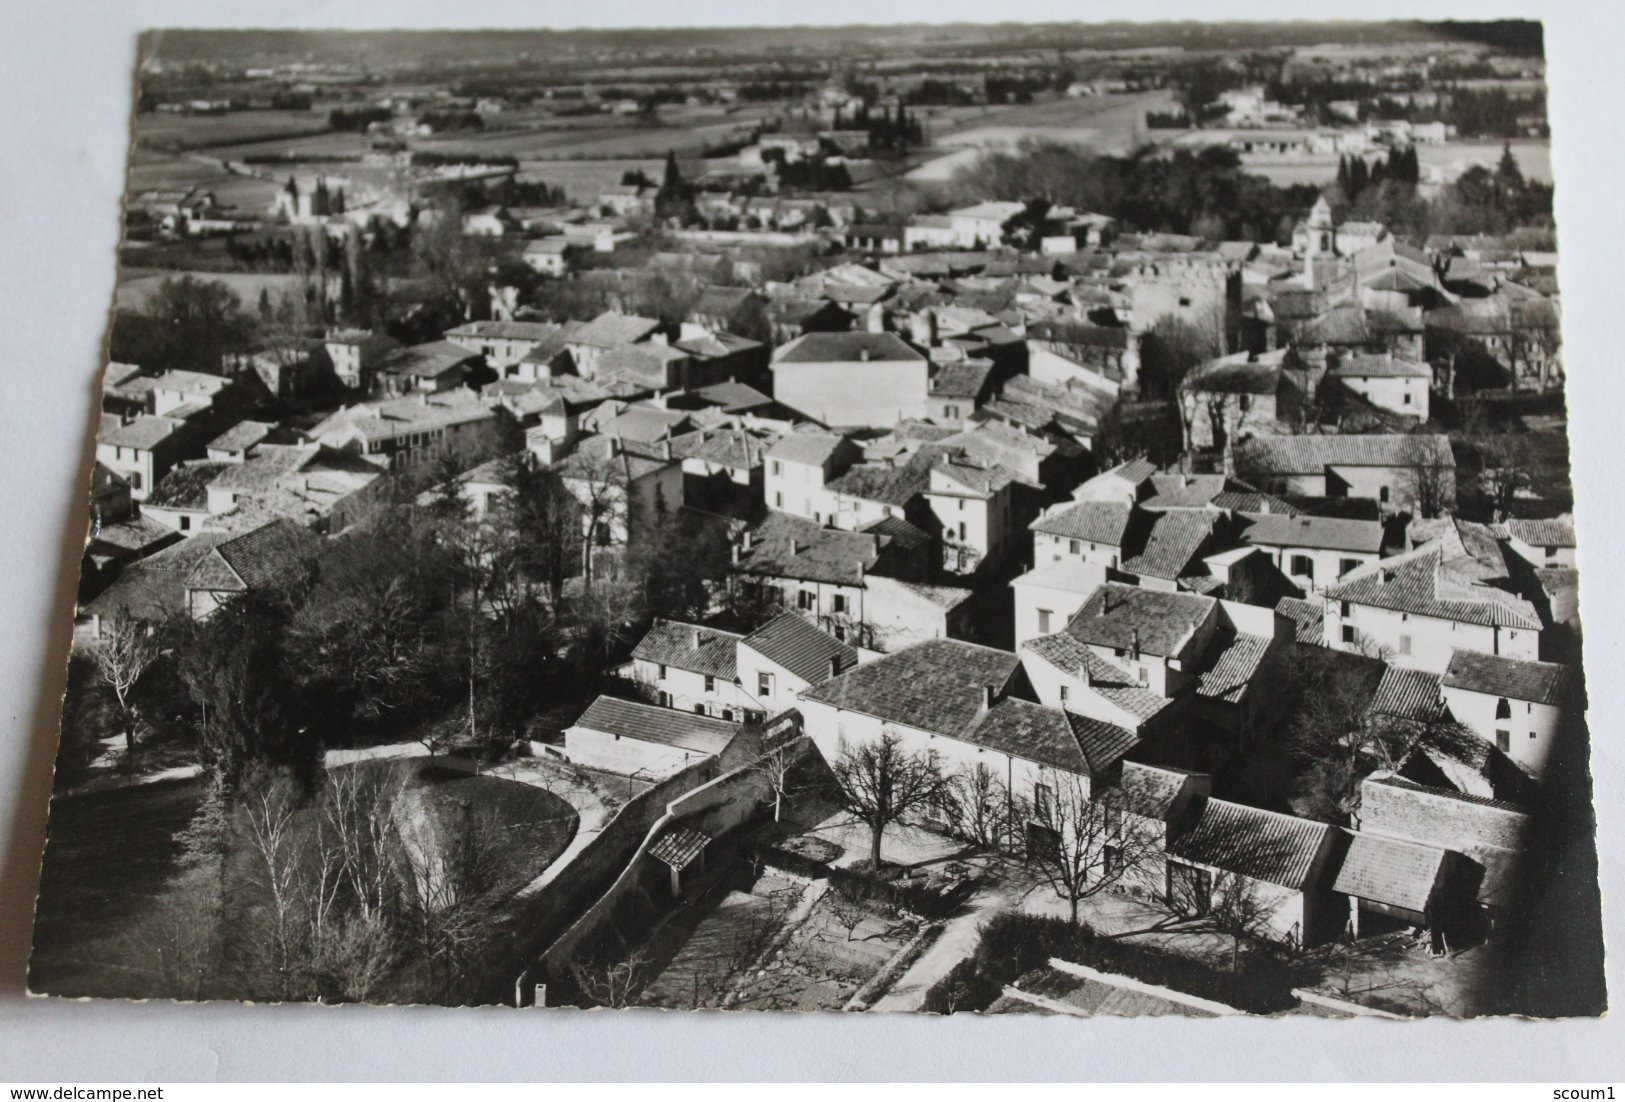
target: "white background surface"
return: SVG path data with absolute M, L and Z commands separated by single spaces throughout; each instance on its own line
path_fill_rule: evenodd
M 1609 944 L 1622 926 L 1609 895 L 1625 884 L 1620 762 L 1625 561 L 1619 492 L 1625 481 L 1625 327 L 1621 70 L 1625 60 L 1618 10 L 1613 4 L 1411 5 L 1383 0 L 1327 6 L 1269 3 L 983 4 L 962 0 L 802 0 L 709 0 L 681 5 L 621 0 L 591 4 L 452 2 L 383 3 L 11 0 L 0 5 L 0 502 L 5 537 L 0 602 L 0 1082 L 172 1081 L 197 1079 L 936 1078 L 1536 1080 L 1605 1081 L 1625 1073 L 1625 1037 L 1616 1021 L 1387 1024 L 1317 1020 L 1136 1021 L 1029 1018 L 720 1015 L 87 1003 L 27 999 L 24 972 L 81 539 L 104 327 L 112 291 L 136 33 L 147 26 L 426 27 L 467 26 L 619 26 L 1158 18 L 1361 18 L 1537 16 L 1546 19 L 1565 327 L 1600 835 Z

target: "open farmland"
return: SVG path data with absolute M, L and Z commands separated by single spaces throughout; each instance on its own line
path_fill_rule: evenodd
M 264 210 L 273 201 L 278 185 L 273 181 L 231 173 L 217 163 L 194 157 L 181 156 L 147 150 L 137 150 L 132 157 L 129 172 L 129 190 L 133 196 L 148 190 L 198 186 L 213 191 L 220 205 L 256 212 Z
M 911 180 L 930 182 L 950 179 L 955 172 L 975 161 L 983 149 L 1009 150 L 1028 140 L 1053 141 L 1081 145 L 1099 153 L 1122 154 L 1155 136 L 1143 126 L 1145 112 L 1165 110 L 1172 104 L 1171 93 L 1159 90 L 1154 92 L 1053 99 L 1037 103 L 1005 107 L 937 108 L 924 110 L 923 117 L 940 155 L 907 174 Z
M 152 148 L 190 149 L 221 146 L 322 132 L 328 129 L 327 111 L 242 111 L 219 115 L 143 114 L 138 117 L 135 136 L 138 144 Z

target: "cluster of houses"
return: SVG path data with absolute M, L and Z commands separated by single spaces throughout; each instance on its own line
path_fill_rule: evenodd
M 1396 923 L 1451 929 L 1504 905 L 1514 887 L 1528 800 L 1569 736 L 1577 680 L 1568 671 L 1576 583 L 1573 528 L 1566 517 L 1481 524 L 1450 516 L 1456 462 L 1447 436 L 1429 430 L 1431 402 L 1458 385 L 1436 329 L 1502 363 L 1514 384 L 1561 385 L 1556 344 L 1542 362 L 1497 341 L 1494 325 L 1556 301 L 1545 258 L 1452 238 L 1417 250 L 1376 225 L 1338 223 L 1321 200 L 1283 248 L 1123 232 L 1097 216 L 992 201 L 892 228 L 849 224 L 839 231 L 859 255 L 785 283 L 747 279 L 708 244 L 667 263 L 695 275 L 726 271 L 675 321 L 615 310 L 563 323 L 510 315 L 460 324 L 422 345 L 353 329 L 226 357 L 219 374 L 108 368 L 83 615 L 207 615 L 224 600 L 275 580 L 370 509 L 399 473 L 522 438 L 524 461 L 553 470 L 583 504 L 584 536 L 611 555 L 677 509 L 724 528 L 731 544 L 730 580 L 780 610 L 747 632 L 659 621 L 637 645 L 625 670 L 646 700 L 598 699 L 550 750 L 586 767 L 657 779 L 724 750 L 745 722 L 793 713 L 825 757 L 888 732 L 958 768 L 987 768 L 1024 801 L 1040 803 L 1062 775 L 1111 798 L 1163 841 L 1139 891 L 1206 895 L 1240 879 L 1272 898 L 1275 933 L 1306 943 Z M 1284 684 L 1307 648 L 1374 672 L 1370 721 L 1454 725 L 1470 751 L 1418 753 L 1364 782 L 1357 830 L 1218 798 L 1213 785 L 1277 733 Z M 1222 333 L 1234 351 L 1193 368 L 1173 396 L 1186 446 L 1181 463 L 1098 462 L 1096 446 L 1115 403 L 1141 397 L 1139 338 L 1170 317 Z M 480 518 L 506 490 L 502 457 L 464 471 L 455 483 Z M 264 411 L 297 396 L 316 413 L 277 421 Z M 1025 251 L 1008 248 L 1014 222 L 1031 231 Z M 738 334 L 759 318 L 770 341 Z

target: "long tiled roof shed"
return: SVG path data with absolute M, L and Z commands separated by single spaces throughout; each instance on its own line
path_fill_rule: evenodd
M 1167 852 L 1172 856 L 1300 891 L 1307 885 L 1320 851 L 1336 828 L 1323 823 L 1206 797 L 1192 820 L 1170 838 Z
M 1548 705 L 1562 704 L 1571 683 L 1569 668 L 1556 663 L 1522 660 L 1459 649 L 1454 651 L 1440 683 L 1444 687 Z
M 750 550 L 741 550 L 736 568 L 740 573 L 851 586 L 861 586 L 869 571 L 892 557 L 891 544 L 885 537 L 872 533 L 860 533 L 824 527 L 812 521 L 789 514 L 772 513 L 751 532 Z
M 1535 547 L 1575 548 L 1576 544 L 1574 525 L 1569 520 L 1533 520 L 1513 518 L 1505 521 L 1503 525 L 1509 536 Z
M 634 649 L 633 658 L 733 681 L 737 675 L 736 662 L 736 645 L 743 636 L 703 626 L 667 620 L 656 620 Z
M 1447 437 L 1441 434 L 1335 434 L 1256 436 L 1237 446 L 1237 469 L 1270 474 L 1319 474 L 1329 467 L 1406 467 L 1421 463 L 1436 463 L 1443 467 L 1455 467 L 1454 457 Z
M 1345 854 L 1333 885 L 1334 891 L 1423 916 L 1427 914 L 1448 860 L 1448 851 L 1437 847 L 1364 833 L 1355 833 Z
M 741 640 L 741 645 L 754 651 L 809 683 L 817 683 L 830 676 L 832 661 L 840 673 L 857 665 L 859 656 L 856 649 L 821 630 L 796 613 L 787 611 L 757 629 Z
M 1368 714 L 1393 717 L 1421 722 L 1431 722 L 1441 718 L 1444 708 L 1440 693 L 1440 677 L 1435 673 L 1396 666 L 1387 666 L 1368 707 Z
M 1539 631 L 1542 626 L 1538 612 L 1526 599 L 1492 585 L 1476 584 L 1451 572 L 1444 547 L 1429 545 L 1415 551 L 1354 570 L 1325 592 L 1326 598 L 1484 626 L 1502 626 Z
M 1239 537 L 1244 543 L 1278 547 L 1291 547 L 1371 553 L 1380 553 L 1385 529 L 1380 522 L 1309 516 L 1285 516 L 1270 514 L 1250 517 L 1248 524 Z
M 806 691 L 801 698 L 959 739 L 984 708 L 986 686 L 1002 692 L 1020 664 L 1015 654 L 954 640 L 928 640 L 866 665 L 861 665 Z
M 720 754 L 740 731 L 738 724 L 694 713 L 599 696 L 573 726 L 593 731 L 710 755 Z

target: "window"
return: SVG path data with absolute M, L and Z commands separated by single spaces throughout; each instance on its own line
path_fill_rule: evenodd
M 1498 749 L 1506 753 L 1510 748 L 1510 731 L 1499 728 L 1496 732 L 1496 744 Z
M 723 708 L 721 718 L 727 721 L 732 721 L 734 718 L 734 713 L 732 709 Z
M 661 663 L 658 667 L 658 680 L 664 680 L 667 678 L 667 666 Z
M 1069 687 L 1064 684 L 1059 687 L 1059 699 L 1060 703 L 1063 707 L 1068 703 L 1069 697 Z
M 1076 540 L 1070 540 L 1068 549 L 1070 554 L 1075 555 L 1080 554 L 1080 543 Z
M 815 596 L 813 592 L 804 590 L 800 590 L 797 594 L 797 607 L 801 610 L 811 610 L 815 608 Z
M 1054 796 L 1054 791 L 1052 787 L 1041 783 L 1035 783 L 1033 795 L 1033 810 L 1035 815 L 1041 818 L 1046 818 L 1050 813 Z
M 765 671 L 759 671 L 757 677 L 757 697 L 762 698 L 771 698 L 773 694 L 773 673 Z
M 1505 719 L 1510 718 L 1511 714 L 1510 705 L 1508 699 L 1503 697 L 1497 700 L 1495 715 L 1495 719 Z
M 1388 503 L 1390 500 L 1390 489 L 1387 485 L 1380 487 L 1379 494 L 1379 501 L 1382 503 Z
M 707 693 L 715 693 L 715 679 L 713 675 L 705 675 L 704 680 L 704 691 Z
M 703 703 L 701 704 L 694 704 L 693 709 L 694 713 L 704 715 L 705 713 L 705 707 Z
M 1121 837 L 1123 830 L 1123 812 L 1121 807 L 1108 804 L 1103 808 L 1103 823 L 1107 836 L 1113 838 Z
M 1171 861 L 1167 865 L 1167 889 L 1169 900 L 1182 913 L 1193 915 L 1202 915 L 1211 911 L 1211 876 L 1207 870 Z
M 774 497 L 774 502 L 775 508 L 783 508 L 783 495 L 782 491 L 776 491 Z
M 1356 642 L 1356 633 L 1355 628 L 1351 625 L 1343 625 L 1341 632 L 1342 643 L 1353 644 Z
M 1351 613 L 1350 603 L 1347 601 L 1339 601 L 1339 615 L 1342 617 L 1347 618 Z
M 1102 851 L 1103 875 L 1108 878 L 1117 875 L 1121 869 L 1122 861 L 1122 853 L 1120 847 L 1112 845 L 1104 845 Z
M 191 525 L 191 517 L 183 515 L 179 517 L 179 527 L 181 531 L 186 531 L 190 529 Z
M 1141 685 L 1148 685 L 1149 670 L 1142 666 L 1137 668 L 1137 676 L 1138 680 Z
M 966 506 L 966 501 L 962 498 L 958 500 L 957 507 L 959 511 L 964 511 Z
M 1038 630 L 1040 634 L 1049 634 L 1051 631 L 1051 621 L 1052 611 L 1047 609 L 1039 609 L 1037 612 Z
M 1314 579 L 1314 561 L 1309 555 L 1293 554 L 1290 560 L 1290 573 L 1294 575 Z
M 845 642 L 847 637 L 847 632 L 844 625 L 837 624 L 833 628 L 832 633 L 838 641 Z
M 1411 651 L 1412 641 L 1410 635 L 1400 635 L 1398 641 L 1398 654 L 1403 655 L 1410 655 Z
M 658 692 L 658 703 L 663 707 L 672 707 L 672 699 L 670 693 L 665 691 Z
M 1192 302 L 1192 298 L 1183 296 L 1179 298 L 1179 305 L 1182 307 L 1189 307 Z
M 848 610 L 848 599 L 846 595 L 837 593 L 832 598 L 832 611 L 837 614 L 845 614 Z
M 967 538 L 967 526 L 965 522 L 961 521 L 958 525 L 958 538 L 963 541 Z
M 1549 559 L 1556 557 L 1559 549 L 1554 546 L 1548 546 L 1544 548 L 1544 556 Z
M 948 419 L 957 419 L 960 415 L 958 405 L 946 405 L 944 408 L 945 417 Z
M 1339 574 L 1345 574 L 1357 568 L 1360 564 L 1359 560 L 1350 558 L 1341 558 L 1339 561 Z
M 775 476 L 781 476 L 783 472 L 781 463 L 778 459 L 771 462 L 771 473 Z

